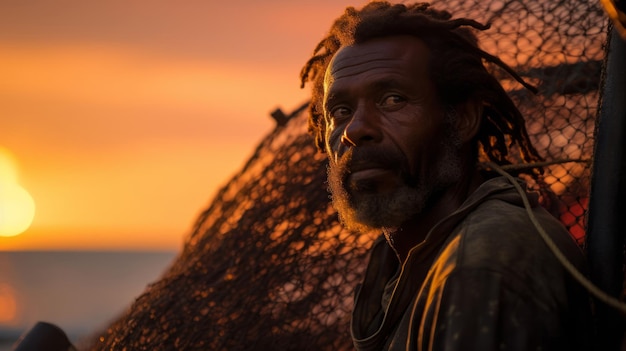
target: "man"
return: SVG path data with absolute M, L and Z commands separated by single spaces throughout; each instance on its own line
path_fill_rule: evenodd
M 537 195 L 518 193 L 510 180 L 480 166 L 480 160 L 499 165 L 509 164 L 509 151 L 513 145 L 522 160 L 529 163 L 542 160 L 528 140 L 523 118 L 497 80 L 484 67 L 483 60 L 498 65 L 526 87 L 531 88 L 503 62 L 479 49 L 471 30 L 488 28 L 470 19 L 455 19 L 447 12 L 434 10 L 428 4 L 394 5 L 384 2 L 373 2 L 358 10 L 350 8 L 335 22 L 301 72 L 302 84 L 313 83 L 309 125 L 319 148 L 329 155 L 328 181 L 334 205 L 345 227 L 359 231 L 378 230 L 384 234 L 375 242 L 363 283 L 357 292 L 351 326 L 354 345 L 359 350 L 588 350 L 591 318 L 588 294 L 573 280 L 545 244 L 525 210 L 522 197 L 529 197 L 534 216 L 569 260 L 579 269 L 584 269 L 583 254 L 560 223 L 537 204 Z M 529 176 L 539 177 L 541 169 L 530 167 Z

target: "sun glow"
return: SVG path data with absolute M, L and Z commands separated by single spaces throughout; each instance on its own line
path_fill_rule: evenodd
M 12 322 L 16 319 L 18 310 L 18 306 L 16 298 L 15 293 L 11 286 L 5 283 L 0 283 L 0 323 L 8 323 Z
M 14 157 L 7 149 L 0 147 L 0 236 L 6 237 L 19 235 L 27 229 L 31 224 L 33 220 L 35 212 L 35 204 L 33 199 L 29 193 L 18 183 L 18 176 L 16 163 Z

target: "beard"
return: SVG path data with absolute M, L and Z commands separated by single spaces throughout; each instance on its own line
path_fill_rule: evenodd
M 444 136 L 437 145 L 431 145 L 434 151 L 439 149 L 439 154 L 428 168 L 428 173 L 419 175 L 411 174 L 409 163 L 405 155 L 398 150 L 383 150 L 366 147 L 352 148 L 335 162 L 329 162 L 328 171 L 328 183 L 334 207 L 337 211 L 341 222 L 348 229 L 364 233 L 373 230 L 380 230 L 386 228 L 398 228 L 412 217 L 421 213 L 435 201 L 443 191 L 460 180 L 462 173 L 462 163 L 460 157 L 461 142 L 454 128 L 446 123 Z M 377 192 L 371 190 L 376 188 L 374 184 L 354 184 L 349 181 L 352 165 L 364 162 L 383 168 L 395 170 L 398 180 L 393 188 L 386 191 Z

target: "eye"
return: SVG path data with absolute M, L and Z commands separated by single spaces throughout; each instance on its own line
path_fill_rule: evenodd
M 344 106 L 337 106 L 339 107 L 332 108 L 330 111 L 330 116 L 333 120 L 340 121 L 349 118 L 351 115 L 352 111 L 348 108 Z
M 406 100 L 405 98 L 399 95 L 398 95 L 392 94 L 394 95 L 388 95 L 384 96 L 380 104 L 381 106 L 382 107 L 387 108 L 391 108 L 398 107 L 403 104 Z

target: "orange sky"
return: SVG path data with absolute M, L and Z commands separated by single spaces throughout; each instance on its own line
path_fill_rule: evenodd
M 364 3 L 344 0 L 192 1 L 109 1 L 101 2 L 36 0 L 27 2 L 3 1 L 0 5 L 0 146 L 13 152 L 19 167 L 19 182 L 32 196 L 36 205 L 36 214 L 31 228 L 19 236 L 0 239 L 0 250 L 43 249 L 179 249 L 199 211 L 206 207 L 218 188 L 237 172 L 257 144 L 274 126 L 268 112 L 279 106 L 287 112 L 306 101 L 307 91 L 299 90 L 298 73 L 316 43 L 346 5 Z

